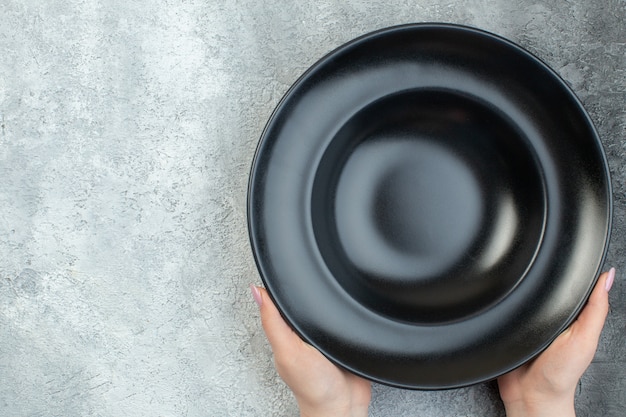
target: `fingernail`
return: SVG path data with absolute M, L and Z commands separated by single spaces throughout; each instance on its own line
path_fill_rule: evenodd
M 260 307 L 262 304 L 262 298 L 261 293 L 258 287 L 252 284 L 250 284 L 250 288 L 254 299 L 258 306 Z
M 608 275 L 605 282 L 605 288 L 607 292 L 610 290 L 614 282 L 615 274 L 615 268 L 611 268 L 608 273 Z

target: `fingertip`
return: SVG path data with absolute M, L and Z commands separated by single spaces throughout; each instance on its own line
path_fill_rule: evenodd
M 262 326 L 274 353 L 280 355 L 290 351 L 300 340 L 285 321 L 269 296 L 268 292 L 263 288 L 258 288 L 259 293 L 262 301 L 260 308 Z
M 615 272 L 612 267 L 608 272 L 602 273 L 586 305 L 581 312 L 577 320 L 574 324 L 578 330 L 596 340 L 599 337 L 607 317 L 609 309 L 608 290 L 612 284 L 610 281 L 614 279 Z
M 266 289 L 259 287 L 257 287 L 260 304 L 261 318 L 265 327 L 268 323 L 271 325 L 281 324 L 283 320 L 276 306 L 275 306 Z
M 250 284 L 250 288 L 253 298 L 259 307 L 262 307 L 263 303 L 263 299 L 260 288 L 253 284 Z
M 612 267 L 610 270 L 602 273 L 599 277 L 589 297 L 588 303 L 596 303 L 606 301 L 608 304 L 608 290 L 612 285 L 612 280 L 613 282 L 615 272 Z
M 610 291 L 613 285 L 616 271 L 614 267 L 612 267 L 608 272 L 607 276 L 605 280 L 605 287 L 606 293 Z
M 288 325 L 287 325 L 278 309 L 272 300 L 269 294 L 266 289 L 262 288 L 258 288 L 261 300 L 261 304 L 260 308 L 261 312 L 261 317 L 264 323 L 270 322 L 272 326 L 277 326 L 281 328 L 285 328 L 290 329 Z
M 273 310 L 277 311 L 277 310 L 266 289 L 261 287 L 258 287 L 260 297 L 262 301 L 261 302 L 261 310 Z

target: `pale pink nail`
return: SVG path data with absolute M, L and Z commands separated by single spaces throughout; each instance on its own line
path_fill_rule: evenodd
M 250 288 L 254 299 L 256 303 L 257 303 L 259 307 L 262 305 L 262 298 L 261 293 L 258 287 L 252 284 L 250 284 Z
M 608 273 L 608 275 L 605 282 L 605 288 L 607 292 L 610 290 L 614 282 L 615 274 L 615 268 L 611 268 Z

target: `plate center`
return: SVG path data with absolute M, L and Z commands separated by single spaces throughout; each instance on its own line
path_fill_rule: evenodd
M 401 282 L 425 279 L 444 273 L 451 263 L 457 263 L 478 236 L 480 220 L 484 215 L 484 206 L 480 188 L 470 169 L 462 160 L 427 138 L 411 137 L 402 132 L 387 132 L 383 137 L 376 135 L 375 139 L 367 140 L 355 149 L 346 163 L 338 181 L 335 205 L 336 225 L 340 244 L 350 262 L 372 276 L 381 276 Z
M 546 206 L 542 173 L 529 144 L 513 123 L 485 104 L 468 96 L 442 90 L 415 90 L 392 95 L 375 102 L 356 113 L 337 133 L 326 150 L 317 170 L 312 193 L 312 222 L 319 250 L 334 277 L 357 301 L 378 312 L 399 320 L 423 323 L 440 323 L 467 318 L 497 303 L 519 283 L 532 263 L 540 244 L 544 226 Z

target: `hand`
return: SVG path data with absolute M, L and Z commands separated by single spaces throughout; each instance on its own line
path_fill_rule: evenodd
M 317 350 L 303 341 L 285 322 L 265 290 L 254 286 L 250 286 L 254 297 L 260 308 L 262 324 L 273 351 L 276 369 L 281 377 L 293 392 L 303 417 L 330 416 L 367 416 L 371 394 L 371 386 L 370 382 L 339 368 L 333 364 Z
M 554 341 L 545 351 L 532 361 L 498 379 L 500 394 L 505 406 L 507 417 L 528 417 L 553 416 L 566 417 L 575 416 L 574 400 L 577 384 L 594 357 L 600 335 L 609 310 L 608 293 L 614 280 L 615 270 L 611 269 L 608 273 L 602 273 L 586 305 L 575 322 Z

